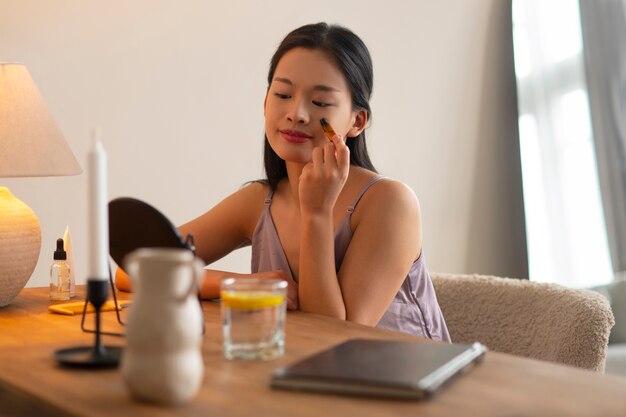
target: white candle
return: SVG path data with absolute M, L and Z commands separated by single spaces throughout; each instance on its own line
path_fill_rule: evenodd
M 100 141 L 100 130 L 95 128 L 93 133 L 94 145 L 88 156 L 89 175 L 88 182 L 88 199 L 89 213 L 88 218 L 89 228 L 89 271 L 88 279 L 93 280 L 107 280 L 109 276 L 108 261 L 109 248 L 108 233 L 107 176 L 107 158 L 106 153 Z

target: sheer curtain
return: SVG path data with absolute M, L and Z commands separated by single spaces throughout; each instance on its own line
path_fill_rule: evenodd
M 572 287 L 586 287 L 609 282 L 613 278 L 600 193 L 585 78 L 579 8 L 578 0 L 513 0 L 513 35 L 518 97 L 520 141 L 530 280 L 552 282 Z
M 590 100 L 594 136 L 597 153 L 599 174 L 614 270 L 626 279 L 626 15 L 626 5 L 624 0 L 606 0 L 604 1 L 581 1 L 580 5 L 586 73 Z

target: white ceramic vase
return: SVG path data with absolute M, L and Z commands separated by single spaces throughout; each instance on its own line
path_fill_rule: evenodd
M 203 270 L 203 263 L 188 250 L 159 248 L 143 248 L 133 252 L 125 258 L 125 270 L 131 278 L 134 294 L 128 317 L 126 337 L 127 346 L 122 357 L 121 369 L 124 380 L 133 396 L 142 400 L 171 404 L 180 404 L 192 399 L 198 392 L 203 376 L 203 362 L 201 349 L 203 316 L 197 297 L 198 282 Z

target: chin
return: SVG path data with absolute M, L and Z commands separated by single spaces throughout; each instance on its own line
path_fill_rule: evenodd
M 305 164 L 311 162 L 312 159 L 311 150 L 310 148 L 299 145 L 293 146 L 282 146 L 282 144 L 278 146 L 274 146 L 274 144 L 271 144 L 274 151 L 280 158 L 286 162 L 291 162 Z
M 298 152 L 280 152 L 282 153 L 277 153 L 280 158 L 287 162 L 299 163 L 304 164 L 311 162 L 312 159 L 310 153 Z

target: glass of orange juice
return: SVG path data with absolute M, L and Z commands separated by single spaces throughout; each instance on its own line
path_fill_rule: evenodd
M 227 278 L 221 281 L 221 311 L 223 327 L 223 340 L 224 353 L 227 359 L 238 359 L 249 360 L 262 359 L 266 360 L 276 358 L 284 354 L 284 326 L 286 314 L 286 304 L 287 282 L 279 279 L 237 278 Z

